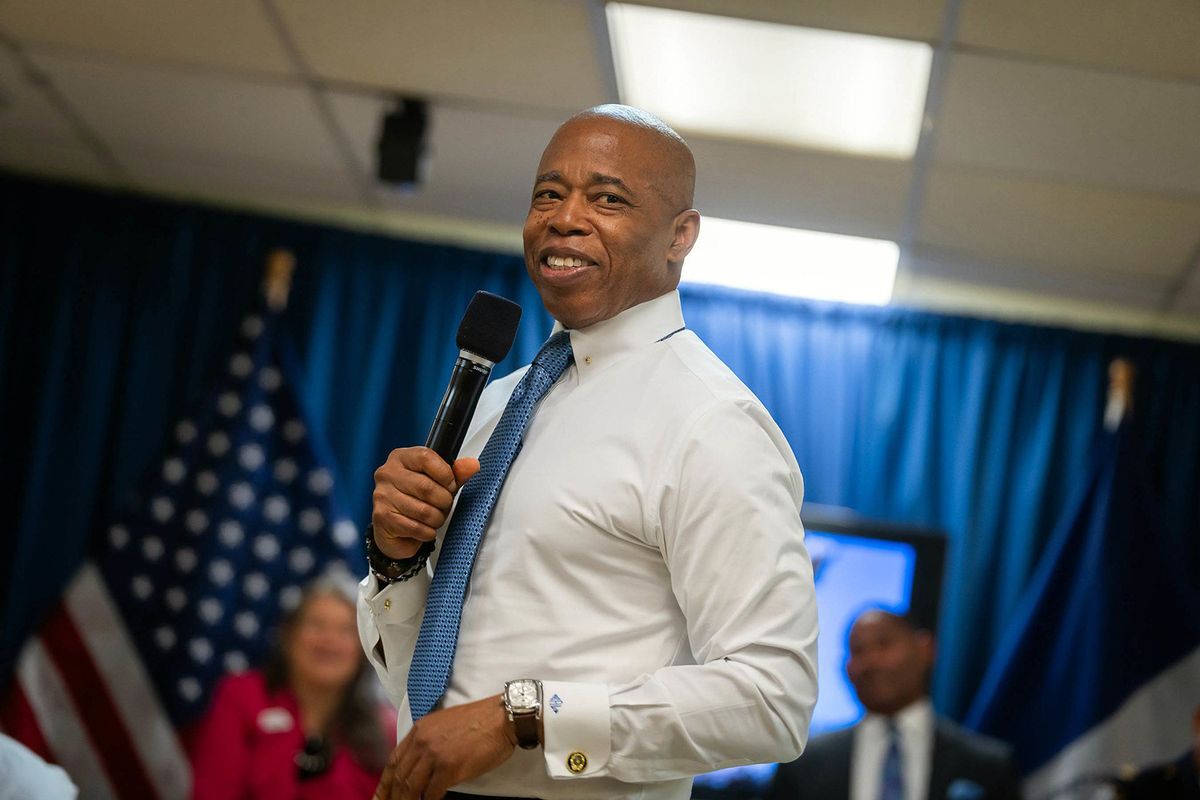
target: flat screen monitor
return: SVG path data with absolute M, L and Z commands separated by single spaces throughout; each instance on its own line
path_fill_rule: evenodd
M 845 674 L 849 627 L 858 614 L 869 608 L 883 608 L 911 616 L 915 623 L 936 633 L 946 541 L 941 532 L 865 519 L 845 509 L 808 504 L 803 514 L 807 545 L 813 562 L 820 630 L 818 642 L 819 696 L 811 726 L 811 736 L 855 724 L 864 713 Z M 775 765 L 760 765 L 723 770 L 697 777 L 692 797 L 749 800 L 763 795 L 773 776 Z

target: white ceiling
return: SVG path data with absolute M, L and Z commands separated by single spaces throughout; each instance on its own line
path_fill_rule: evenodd
M 580 107 L 618 99 L 601 0 L 0 0 L 0 167 L 114 186 L 293 213 L 414 235 L 515 249 L 539 152 L 558 122 Z M 895 239 L 904 251 L 896 303 L 1200 338 L 1200 5 L 1193 0 L 801 0 L 656 0 L 652 5 L 926 41 L 939 52 L 931 78 L 926 129 L 915 159 L 899 162 L 689 135 L 699 163 L 698 208 L 714 216 Z M 372 178 L 380 119 L 398 93 L 432 100 L 432 174 L 419 193 L 398 196 Z

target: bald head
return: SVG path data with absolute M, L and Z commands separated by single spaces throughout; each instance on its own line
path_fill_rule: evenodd
M 678 134 L 655 116 L 627 106 L 609 105 L 588 109 L 567 120 L 555 133 L 540 158 L 523 235 L 527 269 L 548 311 L 568 328 L 583 328 L 611 318 L 625 310 L 668 293 L 678 285 L 683 263 L 699 235 L 700 215 L 692 206 L 695 172 L 693 155 Z
M 603 104 L 586 109 L 572 116 L 559 129 L 559 133 L 576 123 L 591 121 L 608 121 L 625 126 L 644 135 L 638 137 L 657 155 L 657 165 L 655 186 L 674 213 L 691 208 L 693 204 L 696 170 L 694 157 L 687 143 L 676 131 L 655 115 L 631 106 L 619 104 Z

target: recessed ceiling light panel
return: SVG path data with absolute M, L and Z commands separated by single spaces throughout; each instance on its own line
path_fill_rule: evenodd
M 684 282 L 722 285 L 742 289 L 823 300 L 863 304 L 886 305 L 891 300 L 900 250 L 895 242 L 707 217 L 703 217 L 697 245 L 685 261 L 682 276 Z
M 622 102 L 649 110 L 680 129 L 703 134 L 902 159 L 913 157 L 920 132 L 933 49 L 925 43 L 610 2 L 606 8 Z

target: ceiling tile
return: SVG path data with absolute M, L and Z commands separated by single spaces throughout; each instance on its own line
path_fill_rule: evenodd
M 697 160 L 697 208 L 704 214 L 740 220 L 895 240 L 900 236 L 912 168 L 910 163 L 881 159 L 870 159 L 774 147 L 764 145 L 688 137 Z
M 1043 266 L 1018 263 L 1010 259 L 1001 261 L 980 257 L 977 252 L 933 247 L 919 243 L 905 258 L 904 269 L 917 278 L 906 282 L 919 287 L 932 279 L 988 288 L 1014 290 L 1044 298 L 1068 298 L 1072 300 L 1118 305 L 1124 308 L 1152 311 L 1159 308 L 1168 279 L 1117 273 L 1055 269 Z M 906 300 L 920 303 L 919 289 L 910 288 Z
M 130 178 L 138 188 L 149 191 L 216 200 L 258 201 L 272 203 L 294 204 L 299 202 L 337 206 L 358 206 L 362 201 L 360 190 L 337 164 L 322 163 L 281 165 L 254 158 L 233 157 L 196 160 L 194 154 L 166 150 L 141 148 L 136 156 L 124 154 L 129 163 Z
M 230 69 L 291 73 L 293 68 L 259 3 L 242 0 L 173 0 L 164 3 L 153 0 L 107 0 L 93 3 L 74 0 L 4 0 L 0 24 L 9 35 L 23 43 L 51 44 L 135 58 L 204 65 Z
M 1200 195 L 1200 84 L 1152 79 L 1050 64 L 1013 61 L 975 55 L 957 55 L 952 58 L 935 144 L 935 159 L 940 162 L 978 165 L 1025 173 L 1041 173 L 1086 183 Z
M 950 277 L 938 277 L 933 269 L 928 274 L 908 272 L 898 274 L 893 299 L 895 305 L 921 308 L 943 313 L 1009 320 L 1035 324 L 1106 331 L 1118 331 L 1137 336 L 1155 336 L 1200 341 L 1200 315 L 1162 312 L 1157 305 L 1146 302 L 1134 305 L 1126 295 L 1112 300 L 1105 296 L 1095 296 L 1095 290 L 1084 281 L 1076 285 L 1077 295 L 1062 288 L 1034 291 L 995 285 L 1009 278 L 1009 270 L 998 270 L 983 279 L 962 280 L 954 277 L 954 269 L 947 272 Z
M 971 254 L 981 263 L 1021 265 L 1053 271 L 1075 271 L 1081 274 L 1137 274 L 1148 279 L 1165 279 L 1178 274 L 1194 249 L 1200 226 L 1200 202 L 1189 203 L 1151 195 L 1093 189 L 938 167 L 931 169 L 919 241 L 939 250 Z
M 587 3 L 558 0 L 452 0 L 360 0 L 354 3 L 331 3 L 326 0 L 289 0 L 278 7 L 307 61 L 319 75 L 332 81 L 436 97 L 470 98 L 491 105 L 507 103 L 528 107 L 576 110 L 609 100 L 600 65 L 610 63 L 610 53 L 599 53 Z
M 93 151 L 69 139 L 52 136 L 13 135 L 6 133 L 0 136 L 0 168 L 25 173 L 49 177 L 80 180 L 92 183 L 111 184 L 120 182 L 120 176 L 114 174 L 109 167 L 101 162 Z
M 962 44 L 1060 61 L 1104 66 L 1166 76 L 1200 78 L 1200 3 L 1191 0 L 1060 0 L 975 0 L 963 3 L 957 38 Z
M 308 91 L 295 85 L 256 83 L 186 70 L 162 69 L 92 61 L 73 56 L 31 50 L 30 56 L 43 68 L 89 126 L 131 167 L 145 148 L 177 154 L 184 162 L 254 159 L 279 167 L 309 164 L 341 164 L 329 132 L 315 112 Z
M 1181 294 L 1176 302 L 1172 307 L 1177 314 L 1188 315 L 1193 321 L 1200 317 L 1200 287 L 1185 293 Z
M 1200 247 L 1198 247 L 1196 257 L 1183 284 L 1176 295 L 1172 299 L 1170 307 L 1171 311 L 1178 314 L 1190 314 L 1194 320 L 1200 321 Z
M 380 185 L 379 195 L 392 207 L 416 212 L 485 220 L 520 226 L 526 214 L 540 154 L 561 121 L 516 113 L 508 114 L 433 105 L 428 139 L 430 147 L 430 171 L 426 182 L 418 191 L 404 196 Z M 337 118 L 350 139 L 361 162 L 374 174 L 381 118 L 390 104 L 375 98 L 333 92 L 330 97 Z
M 876 0 L 842 0 L 834 4 L 823 0 L 790 0 L 784 3 L 777 0 L 623 0 L 627 2 L 689 11 L 811 27 L 893 37 L 932 41 L 939 38 L 945 0 L 893 0 L 887 3 Z
M 8 51 L 0 48 L 0 141 L 9 136 L 32 135 L 55 136 L 65 140 L 74 139 L 74 131 L 65 118 L 47 99 L 45 93 L 31 83 L 18 62 L 12 58 Z
M 1194 291 L 1189 294 L 1181 297 L 1179 301 L 1174 307 L 1175 313 L 1171 314 L 1172 318 L 1178 318 L 1181 322 L 1188 321 L 1194 326 L 1197 319 L 1200 319 L 1200 291 Z M 1200 339 L 1200 336 L 1192 336 L 1196 339 Z

